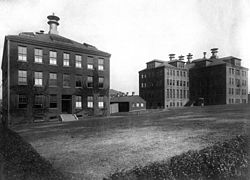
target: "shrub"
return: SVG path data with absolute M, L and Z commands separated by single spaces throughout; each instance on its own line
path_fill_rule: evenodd
M 123 180 L 130 179 L 134 180 L 147 179 L 152 179 L 159 180 L 164 179 L 175 180 L 179 179 L 183 180 L 188 179 L 210 180 L 219 179 L 228 179 L 247 180 L 249 176 L 248 172 L 249 168 L 248 164 L 249 158 L 248 152 L 249 152 L 248 142 L 249 142 L 248 136 L 244 135 L 239 135 L 233 139 L 226 141 L 222 143 L 216 143 L 215 145 L 206 148 L 199 151 L 189 151 L 180 155 L 172 157 L 169 161 L 155 162 L 147 165 L 143 167 L 139 166 L 134 167 L 131 169 L 126 171 L 122 171 L 118 170 L 109 176 L 108 179 L 113 180 Z

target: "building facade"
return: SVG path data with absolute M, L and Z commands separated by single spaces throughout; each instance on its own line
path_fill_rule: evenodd
M 10 35 L 5 37 L 2 64 L 3 90 L 3 101 L 4 111 L 8 116 L 9 124 L 28 121 L 32 121 L 37 118 L 51 119 L 55 118 L 64 113 L 69 114 L 76 114 L 77 116 L 96 115 L 109 115 L 109 103 L 110 65 L 110 54 L 99 50 L 94 46 L 84 43 L 79 43 L 59 35 L 56 27 L 59 25 L 59 17 L 50 14 L 48 23 L 50 28 L 48 33 L 41 31 L 36 33 L 30 32 L 24 32 L 17 35 Z
M 178 107 L 194 105 L 206 105 L 229 104 L 248 103 L 248 69 L 242 66 L 241 65 L 241 59 L 232 56 L 220 58 L 217 57 L 218 49 L 213 47 L 211 57 L 206 59 L 206 52 L 203 58 L 194 60 L 191 62 L 192 57 L 191 53 L 187 55 L 187 62 L 184 62 L 184 56 L 179 56 L 179 60 L 174 58 L 174 54 L 170 54 L 170 61 L 153 60 L 147 63 L 147 68 L 139 72 L 139 90 L 140 96 L 146 100 L 147 104 L 147 108 L 161 108 Z
M 189 85 L 188 70 L 183 60 L 184 56 L 179 56 L 179 60 L 174 58 L 174 54 L 170 54 L 170 61 L 153 60 L 147 63 L 147 68 L 139 72 L 139 94 L 142 98 L 146 100 L 147 104 L 147 108 L 151 109 L 152 108 L 164 108 L 181 107 L 185 105 L 188 101 L 189 93 Z
M 248 103 L 248 96 L 247 98 L 248 91 L 248 69 L 242 66 L 241 65 L 241 59 L 232 56 L 220 58 L 219 59 L 217 55 L 219 49 L 215 48 L 211 50 L 213 55 L 209 58 L 206 58 L 205 53 L 203 58 L 194 60 L 191 62 L 189 71 L 190 87 L 190 101 L 197 103 L 200 101 L 203 101 L 204 105 L 229 104 Z

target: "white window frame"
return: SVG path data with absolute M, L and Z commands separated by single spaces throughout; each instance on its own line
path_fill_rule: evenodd
M 87 69 L 92 70 L 94 69 L 94 58 L 89 56 L 87 58 Z M 90 61 L 91 59 L 91 63 Z
M 75 96 L 75 103 L 76 109 L 81 109 L 82 107 L 82 97 L 80 96 Z
M 93 96 L 87 96 L 87 107 L 89 108 L 93 108 Z
M 23 70 L 18 70 L 18 85 L 27 85 L 27 71 Z
M 82 68 L 82 56 L 80 55 L 75 55 L 75 67 L 78 68 Z
M 22 46 L 18 46 L 18 61 L 22 61 L 27 62 L 27 47 Z
M 104 71 L 104 59 L 103 58 L 99 58 L 98 61 L 98 70 L 100 71 Z
M 42 86 L 43 84 L 43 73 L 41 72 L 34 72 L 34 76 L 35 82 L 34 81 L 35 84 L 33 85 L 38 86 Z
M 49 61 L 50 59 L 49 64 L 52 65 L 57 65 L 57 52 L 55 51 L 49 51 Z
M 69 53 L 63 53 L 63 66 L 68 67 L 69 67 L 70 55 Z
M 43 50 L 41 49 L 35 48 L 34 51 L 34 62 L 37 63 L 43 63 Z

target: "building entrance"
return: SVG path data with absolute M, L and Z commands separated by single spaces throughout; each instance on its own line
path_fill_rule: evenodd
M 71 114 L 72 112 L 72 96 L 70 95 L 62 95 L 62 103 L 61 101 L 62 107 L 62 113 Z

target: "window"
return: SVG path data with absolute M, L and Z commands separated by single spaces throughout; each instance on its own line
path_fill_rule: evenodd
M 63 53 L 63 66 L 69 66 L 69 54 L 67 53 Z
M 173 80 L 173 86 L 175 86 L 175 80 Z
M 42 63 L 43 59 L 43 53 L 42 49 L 37 49 L 33 50 L 36 51 L 34 53 L 35 57 L 34 58 L 36 63 Z
M 183 81 L 183 85 L 185 88 L 186 84 L 186 81 Z
M 240 79 L 235 79 L 236 83 L 236 86 L 239 87 L 240 87 Z
M 53 51 L 51 51 L 49 52 L 50 64 L 52 65 L 56 65 L 57 63 L 57 52 Z
M 177 98 L 179 98 L 179 90 L 177 88 Z
M 51 94 L 49 97 L 49 104 L 50 102 L 49 107 L 52 108 L 57 108 L 57 95 L 55 94 Z
M 75 100 L 76 104 L 76 108 L 82 108 L 82 97 L 80 96 L 76 96 L 76 102 Z
M 175 76 L 175 70 L 173 70 L 173 76 Z
M 179 86 L 179 80 L 177 80 L 176 85 Z
M 44 95 L 35 95 L 34 106 L 36 108 L 43 108 L 44 100 Z
M 42 86 L 43 84 L 43 73 L 41 72 L 35 72 L 35 86 Z
M 169 98 L 169 89 L 167 89 L 167 98 Z
M 175 98 L 175 89 L 173 89 L 173 98 Z
M 167 85 L 169 85 L 169 79 L 167 79 Z
M 180 76 L 182 76 L 182 71 L 180 71 Z
M 236 89 L 236 95 L 240 95 L 240 89 Z
M 144 103 L 141 103 L 141 107 L 144 107 Z
M 87 79 L 87 86 L 88 88 L 92 88 L 93 86 L 93 77 L 92 76 L 88 76 Z
M 104 108 L 104 97 L 103 96 L 99 96 L 98 99 L 98 107 L 100 108 Z
M 136 103 L 136 107 L 139 107 L 141 105 L 138 103 Z
M 183 97 L 185 100 L 186 96 L 186 90 L 183 90 Z
M 21 85 L 27 85 L 27 71 L 19 70 L 18 71 L 18 84 Z
M 237 69 L 236 71 L 236 75 L 240 75 L 240 70 Z
M 63 74 L 63 87 L 70 87 L 70 75 L 66 74 Z
M 26 95 L 19 95 L 18 98 L 18 108 L 27 108 L 27 99 Z
M 75 58 L 75 65 L 77 68 L 81 68 L 82 66 L 82 56 L 78 55 L 76 55 Z
M 98 86 L 99 88 L 103 88 L 104 86 L 104 78 L 103 77 L 99 77 L 98 80 Z
M 183 74 L 184 78 L 186 76 L 186 72 L 184 70 Z
M 179 71 L 177 71 L 177 76 L 179 76 Z
M 57 74 L 55 73 L 49 73 L 49 86 L 57 86 Z
M 19 46 L 18 47 L 18 60 L 21 61 L 27 61 L 27 47 Z
M 98 70 L 99 70 L 103 71 L 104 69 L 104 59 L 100 58 L 98 60 Z
M 182 90 L 180 90 L 180 98 L 182 98 Z
M 170 89 L 170 98 L 172 98 L 172 89 Z
M 93 96 L 88 96 L 87 99 L 87 107 L 89 108 L 93 108 Z
M 82 76 L 77 75 L 76 78 L 75 85 L 77 88 L 81 88 L 82 86 Z
M 93 66 L 94 62 L 93 57 L 87 57 L 87 69 L 89 69 L 93 70 L 94 68 L 94 64 Z

